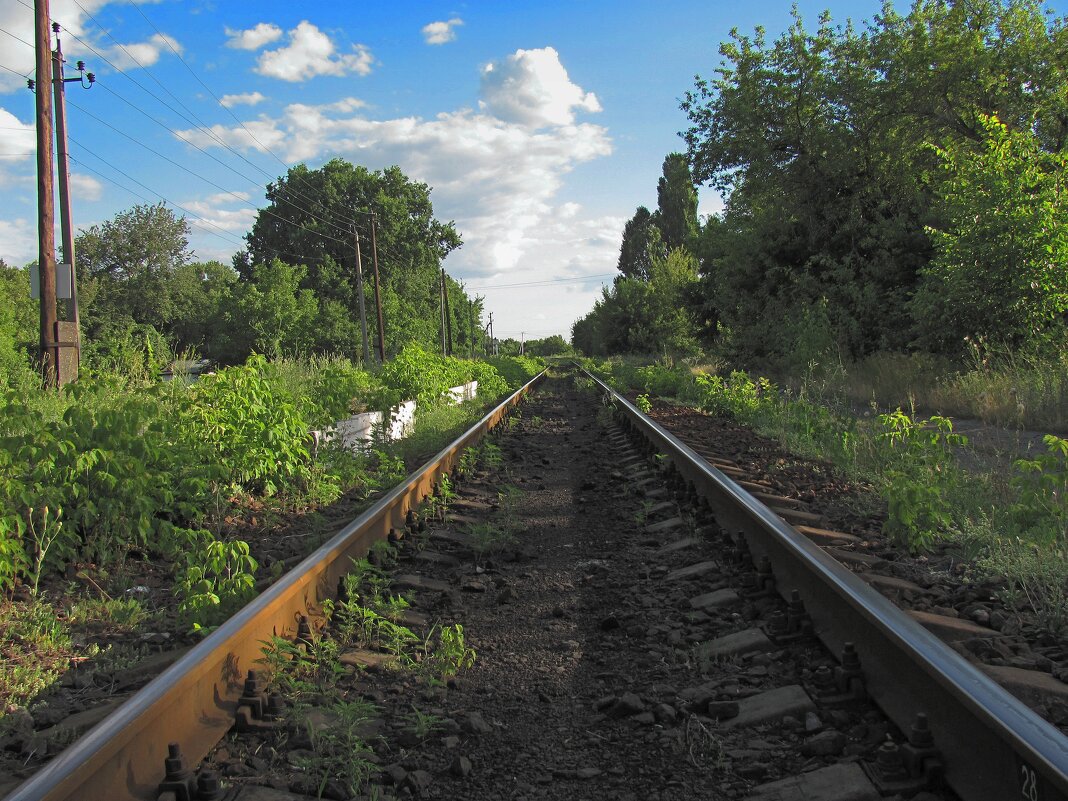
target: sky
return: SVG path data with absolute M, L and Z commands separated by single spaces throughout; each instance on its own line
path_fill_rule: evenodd
M 484 296 L 498 337 L 570 336 L 570 325 L 588 312 L 614 275 L 623 226 L 639 204 L 655 209 L 657 181 L 665 154 L 686 149 L 678 134 L 688 123 L 678 104 L 698 74 L 711 77 L 719 63 L 718 46 L 735 26 L 745 33 L 762 24 L 772 37 L 790 24 L 789 0 L 754 0 L 741 4 L 705 0 L 497 2 L 255 2 L 208 0 L 51 0 L 51 18 L 63 27 L 60 36 L 70 78 L 79 59 L 97 76 L 91 90 L 67 82 L 73 219 L 76 231 L 101 222 L 136 204 L 164 202 L 189 220 L 196 259 L 230 261 L 265 201 L 263 187 L 299 162 L 314 168 L 337 156 L 375 170 L 396 164 L 411 178 L 429 184 L 436 218 L 454 222 L 465 243 L 443 266 L 471 292 Z M 0 0 L 0 259 L 19 266 L 37 258 L 34 99 L 24 80 L 33 76 L 33 0 Z M 797 6 L 807 22 L 827 8 L 837 22 L 869 20 L 879 10 L 880 0 L 803 1 Z M 699 214 L 716 213 L 723 202 L 711 189 L 700 189 Z

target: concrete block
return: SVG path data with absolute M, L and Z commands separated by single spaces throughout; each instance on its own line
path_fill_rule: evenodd
M 753 788 L 746 798 L 752 801 L 881 801 L 879 794 L 858 763 L 838 764 Z
M 734 656 L 755 651 L 770 651 L 775 650 L 775 646 L 761 629 L 752 628 L 714 639 L 710 642 L 701 644 L 697 649 L 702 661 Z
M 729 729 L 777 722 L 788 715 L 803 721 L 806 713 L 815 711 L 815 704 L 800 685 L 789 685 L 762 693 L 739 701 L 739 715 L 722 724 Z M 816 799 L 822 796 L 811 796 Z
M 646 532 L 652 534 L 668 531 L 684 525 L 684 520 L 680 517 L 673 517 L 644 527 Z
M 689 603 L 691 608 L 704 610 L 726 606 L 736 603 L 740 601 L 740 597 L 734 590 L 727 588 L 722 589 L 700 595 L 690 599 Z
M 451 585 L 445 581 L 417 575 L 409 574 L 402 574 L 394 577 L 391 586 L 397 588 L 413 589 L 419 591 L 446 592 L 452 589 Z
M 700 545 L 703 541 L 699 538 L 693 537 L 688 537 L 666 544 L 653 553 L 658 556 L 669 555 L 676 552 Z
M 712 561 L 706 561 L 687 566 L 670 572 L 665 577 L 665 581 L 671 582 L 696 579 L 709 574 L 719 572 L 720 568 L 719 563 Z

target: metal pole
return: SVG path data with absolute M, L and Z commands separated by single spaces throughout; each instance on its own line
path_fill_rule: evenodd
M 56 387 L 58 378 L 55 342 L 57 314 L 56 306 L 55 223 L 53 168 L 52 94 L 49 90 L 52 83 L 52 67 L 48 0 L 35 0 L 36 103 L 38 218 L 39 251 L 38 264 L 40 280 L 40 351 L 42 375 L 46 388 Z
M 374 281 L 375 299 L 377 312 L 378 334 L 379 354 L 380 362 L 385 364 L 384 332 L 383 315 L 380 290 L 380 279 L 377 255 L 376 234 L 376 222 L 377 218 L 376 214 L 372 211 L 371 220 L 371 228 L 374 274 Z
M 65 83 L 63 75 L 63 55 L 60 41 L 57 34 L 56 48 L 52 55 L 55 114 L 55 126 L 57 169 L 59 195 L 61 236 L 64 262 L 70 265 L 71 296 L 69 301 L 67 319 L 74 324 L 76 334 L 75 339 L 80 341 L 79 310 L 78 306 L 72 214 L 69 181 L 70 172 L 67 139 L 65 104 Z M 58 35 L 59 24 L 53 23 L 53 28 Z M 80 347 L 78 353 L 80 361 Z
M 447 355 L 452 355 L 453 351 L 453 341 L 451 319 L 451 312 L 449 303 L 447 277 L 444 268 L 442 268 L 442 287 L 444 307 L 444 314 L 446 326 L 447 338 Z
M 358 300 L 361 325 L 362 345 L 362 361 L 365 367 L 369 360 L 369 354 L 367 326 L 361 251 L 359 237 L 354 223 L 352 229 L 355 243 L 356 257 L 356 269 Z

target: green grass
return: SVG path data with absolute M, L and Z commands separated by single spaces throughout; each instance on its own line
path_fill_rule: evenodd
M 72 645 L 68 623 L 58 619 L 52 605 L 35 600 L 31 602 L 0 602 L 0 715 L 11 705 L 24 706 L 37 695 L 51 686 L 66 672 L 77 653 Z

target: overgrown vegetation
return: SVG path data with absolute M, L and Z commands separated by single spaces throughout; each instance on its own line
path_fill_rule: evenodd
M 595 365 L 620 388 L 638 392 L 656 386 L 658 395 L 679 398 L 709 412 L 738 421 L 777 439 L 793 453 L 830 461 L 847 475 L 871 484 L 887 505 L 886 534 L 897 546 L 917 554 L 948 546 L 973 556 L 978 578 L 995 578 L 1004 582 L 1006 601 L 1032 610 L 1055 634 L 1063 632 L 1068 621 L 1068 519 L 1068 441 L 1053 435 L 1045 437 L 1045 452 L 1014 462 L 1010 475 L 965 473 L 956 457 L 968 448 L 967 438 L 953 432 L 952 423 L 944 417 L 916 418 L 900 410 L 866 419 L 835 411 L 809 393 L 816 388 L 805 385 L 800 393 L 781 389 L 766 379 L 755 380 L 739 370 L 724 376 L 699 374 L 660 365 L 614 370 L 613 362 Z

